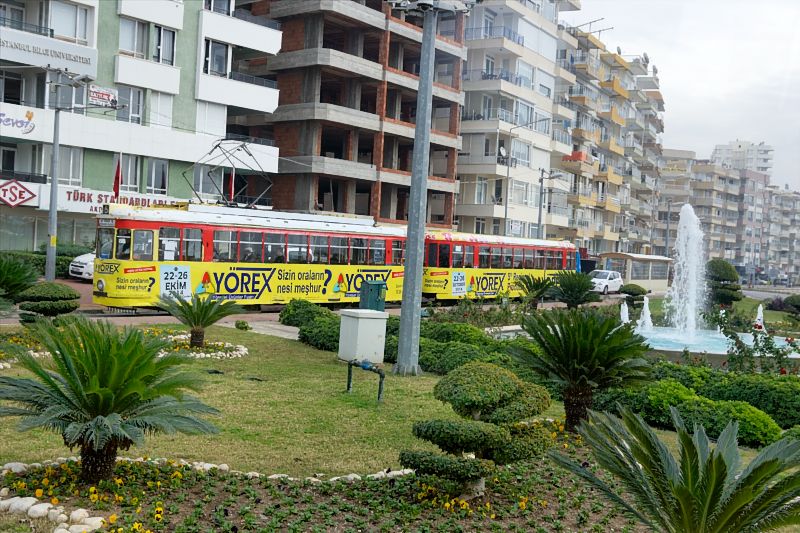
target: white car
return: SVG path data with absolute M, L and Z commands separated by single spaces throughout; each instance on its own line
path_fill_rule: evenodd
M 94 261 L 96 254 L 95 252 L 84 254 L 74 258 L 69 267 L 69 275 L 75 277 L 82 279 L 89 280 L 93 280 Z
M 623 284 L 623 280 L 621 275 L 618 271 L 602 270 L 594 270 L 588 274 L 591 277 L 594 284 L 594 291 L 609 295 L 610 292 L 619 292 Z

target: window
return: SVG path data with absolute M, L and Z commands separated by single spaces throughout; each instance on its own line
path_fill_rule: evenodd
M 5 70 L 0 70 L 0 102 L 20 105 L 22 101 L 23 87 L 23 82 L 21 74 Z M 4 6 L 0 3 L 0 17 L 2 17 L 2 10 Z
M 455 244 L 453 245 L 452 258 L 452 268 L 463 268 L 464 264 L 464 245 Z
M 153 60 L 157 62 L 169 65 L 174 65 L 175 57 L 175 31 L 156 25 L 155 28 L 155 48 L 153 56 Z
M 149 159 L 148 165 L 147 184 L 146 192 L 153 194 L 167 194 L 168 168 L 168 161 L 160 159 Z
M 330 264 L 335 264 L 344 265 L 348 264 L 348 237 L 330 237 Z
M 161 227 L 159 230 L 159 237 L 158 260 L 161 261 L 172 261 L 179 260 L 180 229 L 173 227 Z
M 61 145 L 59 149 L 58 182 L 61 185 L 74 186 L 78 187 L 82 186 L 83 148 L 65 146 Z M 52 145 L 44 145 L 42 151 L 43 162 L 42 166 L 44 173 L 51 177 L 52 175 L 51 167 L 52 159 Z
M 261 233 L 255 232 L 239 232 L 239 262 L 252 263 L 261 262 L 262 246 L 261 237 Z
M 61 0 L 51 0 L 50 5 L 50 25 L 56 38 L 84 44 L 88 44 L 88 8 L 71 4 Z
M 490 247 L 485 246 L 481 246 L 479 249 L 479 255 L 478 268 L 489 268 L 490 266 L 491 251 Z
M 401 240 L 392 240 L 392 252 L 391 265 L 403 265 L 405 241 Z
M 491 264 L 490 262 L 492 268 L 502 268 L 502 248 L 498 247 L 492 247 L 491 250 Z
M 465 246 L 464 262 L 463 263 L 464 268 L 474 268 L 474 246 Z
M 236 252 L 237 246 L 237 233 L 234 231 L 214 231 L 213 254 L 213 261 L 222 261 L 224 262 L 235 261 L 237 256 Z
M 114 228 L 100 228 L 97 230 L 96 247 L 96 257 L 102 259 L 110 259 L 112 256 L 114 241 Z
M 117 86 L 118 94 L 118 103 L 120 107 L 117 110 L 117 120 L 132 123 L 141 124 L 141 118 L 143 99 L 143 91 L 138 88 L 126 86 Z
M 51 108 L 58 108 L 64 111 L 84 114 L 84 110 L 86 103 L 86 97 L 87 89 L 85 86 L 75 87 L 59 85 L 56 89 L 55 93 L 51 93 L 52 97 L 49 104 Z
M 376 265 L 386 265 L 385 240 L 371 239 L 369 246 L 369 257 L 370 259 L 369 264 Z
M 131 252 L 131 229 L 120 229 L 117 231 L 116 246 L 116 251 L 115 258 L 122 260 L 129 260 Z
M 500 219 L 493 219 L 492 224 L 492 234 L 495 235 L 500 235 L 500 229 L 501 223 Z
M 305 264 L 309 262 L 308 240 L 306 235 L 288 235 L 288 263 Z
M 24 8 L 2 4 L 0 4 L 0 18 L 6 19 L 3 24 L 15 29 L 22 29 L 22 25 L 24 22 Z
M 199 229 L 183 229 L 182 254 L 182 261 L 202 261 L 202 231 Z
M 478 234 L 485 234 L 486 230 L 486 222 L 484 218 L 475 218 L 475 233 Z
M 367 240 L 359 238 L 351 238 L 350 242 L 351 248 L 350 264 L 361 265 L 367 264 Z
M 149 118 L 149 122 L 151 126 L 155 126 L 171 128 L 172 122 L 173 95 L 161 92 L 151 91 L 149 101 L 149 107 L 150 111 Z
M 113 167 L 115 173 L 119 162 L 121 173 L 121 178 L 120 191 L 139 192 L 140 176 L 140 171 L 141 165 L 139 156 L 124 154 L 115 155 Z
M 433 267 L 437 266 L 438 256 L 438 245 L 435 243 L 429 243 L 427 247 L 427 251 L 425 259 L 425 266 L 433 266 Z
M 486 202 L 488 191 L 488 182 L 486 178 L 478 177 L 476 181 L 475 190 L 475 204 L 485 204 Z M 477 219 L 476 222 L 477 225 Z
M 205 52 L 204 73 L 218 76 L 227 77 L 227 71 L 228 45 L 207 39 L 205 42 Z
M 138 261 L 151 261 L 153 258 L 153 230 L 135 230 L 133 233 L 133 260 Z
M 513 268 L 519 269 L 524 268 L 523 253 L 523 249 L 519 248 L 514 248 L 513 252 L 514 256 L 513 263 Z
M 440 244 L 438 248 L 438 267 L 450 268 L 450 245 L 446 244 Z
M 329 254 L 329 240 L 327 236 L 317 236 L 310 236 L 311 260 L 312 263 L 323 264 L 328 264 Z
M 503 183 L 502 179 L 494 179 L 494 190 L 493 194 L 492 203 L 497 205 L 503 202 Z
M 120 51 L 138 58 L 145 58 L 147 53 L 148 32 L 149 24 L 141 21 L 124 18 L 120 18 L 119 47 Z
M 285 238 L 283 234 L 269 233 L 264 235 L 264 262 L 269 263 L 285 263 Z
M 502 248 L 502 268 L 513 268 L 513 255 L 512 248 Z
M 222 169 L 218 167 L 213 168 L 207 165 L 196 165 L 194 168 L 194 189 L 200 194 L 206 197 L 221 198 L 221 192 L 223 189 L 223 180 Z
M 231 15 L 231 0 L 204 0 L 204 6 L 206 10 L 208 10 L 227 15 Z

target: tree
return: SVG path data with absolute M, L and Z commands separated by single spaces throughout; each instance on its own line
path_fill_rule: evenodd
M 729 263 L 723 259 L 715 258 L 707 262 L 706 269 L 706 276 L 710 291 L 710 302 L 716 306 L 720 305 L 729 306 L 743 298 L 739 281 L 739 276 L 734 267 Z
M 737 442 L 738 423 L 734 422 L 728 424 L 712 448 L 703 426 L 695 426 L 693 435 L 688 432 L 678 412 L 673 407 L 672 414 L 678 437 L 678 458 L 674 456 L 642 418 L 626 408 L 621 411 L 621 419 L 609 414 L 592 413 L 588 423 L 581 426 L 580 433 L 591 448 L 599 466 L 613 475 L 634 500 L 630 504 L 594 473 L 561 454 L 551 454 L 558 464 L 585 479 L 613 502 L 625 508 L 652 530 L 673 533 L 748 532 L 762 532 L 800 524 L 800 471 L 800 440 L 783 439 L 765 448 L 743 470 Z
M 181 296 L 173 297 L 162 297 L 158 304 L 160 308 L 190 328 L 190 347 L 203 348 L 205 339 L 205 329 L 225 317 L 244 312 L 243 308 L 234 302 L 226 300 L 218 300 L 195 294 L 188 300 Z
M 555 275 L 556 286 L 553 294 L 556 299 L 566 304 L 569 309 L 575 309 L 580 305 L 593 302 L 600 301 L 599 295 L 593 291 L 594 285 L 589 274 L 569 271 L 560 271 Z
M 71 317 L 62 320 L 64 328 L 58 328 L 48 321 L 40 320 L 31 326 L 35 335 L 52 357 L 52 365 L 47 365 L 21 350 L 15 354 L 21 366 L 33 374 L 33 378 L 0 376 L 0 399 L 13 405 L 0 407 L 0 416 L 20 416 L 20 430 L 43 428 L 60 433 L 66 446 L 80 449 L 82 479 L 90 484 L 112 477 L 118 451 L 143 443 L 145 434 L 168 433 L 204 434 L 216 432 L 216 428 L 195 415 L 216 414 L 216 410 L 187 394 L 185 390 L 198 390 L 200 377 L 181 369 L 187 359 L 174 354 L 158 357 L 159 352 L 168 345 L 164 340 L 148 338 L 138 329 L 119 330 L 107 321 L 93 322 L 85 318 Z
M 512 352 L 519 362 L 562 389 L 566 419 L 566 428 L 574 432 L 581 420 L 586 419 L 595 392 L 606 388 L 631 386 L 644 382 L 649 375 L 650 365 L 643 357 L 648 348 L 643 337 L 634 333 L 632 324 L 620 324 L 617 318 L 602 316 L 598 313 L 569 310 L 528 315 L 523 321 L 522 326 L 538 347 L 539 351 L 523 346 L 515 347 Z
M 551 278 L 545 277 L 536 277 L 529 275 L 522 275 L 516 278 L 516 284 L 523 294 L 523 300 L 528 307 L 535 310 L 538 306 L 539 300 L 544 297 L 547 292 L 552 288 L 554 284 Z

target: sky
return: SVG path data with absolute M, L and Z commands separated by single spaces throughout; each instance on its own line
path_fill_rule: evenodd
M 582 0 L 582 10 L 575 12 L 562 12 L 559 18 L 575 26 L 600 18 L 604 19 L 591 25 L 591 31 L 612 27 L 598 35 L 610 50 L 621 47 L 623 55 L 647 53 L 652 64 L 656 65 L 665 104 L 663 146 L 667 148 L 695 150 L 698 158 L 709 158 L 714 145 L 738 139 L 770 143 L 775 149 L 772 183 L 800 190 L 800 0 Z

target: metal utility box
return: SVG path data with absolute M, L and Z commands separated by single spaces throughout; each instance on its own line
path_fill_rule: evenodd
M 386 334 L 386 324 L 388 316 L 386 312 L 363 309 L 347 309 L 340 312 L 341 320 L 338 358 L 348 362 L 355 360 L 362 361 L 366 360 L 374 364 L 379 364 L 383 363 Z
M 370 280 L 366 280 L 362 282 L 360 289 L 360 294 L 359 309 L 368 309 L 381 312 L 385 310 L 385 300 L 387 287 L 385 281 Z

